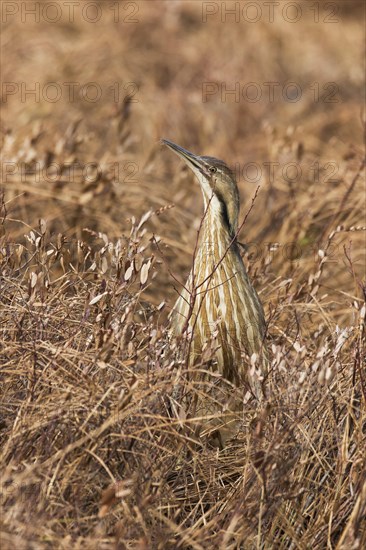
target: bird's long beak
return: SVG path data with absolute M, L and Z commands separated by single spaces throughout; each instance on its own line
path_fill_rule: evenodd
M 196 174 L 196 170 L 203 174 L 204 172 L 203 170 L 204 166 L 202 161 L 199 156 L 197 156 L 180 146 L 170 141 L 165 139 L 161 139 L 161 143 L 167 146 L 181 158 Z

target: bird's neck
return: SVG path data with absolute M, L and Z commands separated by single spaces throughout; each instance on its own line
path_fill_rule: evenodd
M 199 236 L 199 245 L 202 254 L 206 251 L 208 255 L 212 256 L 216 259 L 220 259 L 231 246 L 236 246 L 235 232 L 231 227 L 225 213 L 216 199 L 217 203 L 215 204 L 212 199 L 209 203 L 206 203 Z

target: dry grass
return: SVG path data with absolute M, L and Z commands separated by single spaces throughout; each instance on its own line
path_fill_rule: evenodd
M 94 25 L 78 17 L 72 24 L 65 15 L 57 24 L 29 21 L 24 25 L 18 15 L 3 25 L 3 81 L 44 86 L 48 82 L 95 82 L 104 90 L 101 99 L 93 104 L 78 96 L 53 102 L 16 93 L 8 97 L 2 112 L 3 155 L 0 252 L 1 274 L 1 439 L 2 549 L 84 548 L 188 549 L 315 548 L 360 549 L 366 547 L 366 512 L 365 233 L 363 163 L 362 72 L 363 4 L 339 2 L 338 24 L 324 23 L 325 4 L 320 3 L 320 23 L 314 23 L 309 3 L 301 2 L 303 17 L 293 25 L 280 17 L 273 23 L 222 22 L 217 16 L 203 24 L 201 2 L 139 2 L 138 24 L 116 23 L 105 2 L 101 20 Z M 176 297 L 174 275 L 183 281 L 189 269 L 202 207 L 196 182 L 156 142 L 161 137 L 167 137 L 198 153 L 219 156 L 238 167 L 243 217 L 259 183 L 261 190 L 239 238 L 247 244 L 246 263 L 266 309 L 271 366 L 266 407 L 259 407 L 248 395 L 239 435 L 221 452 L 193 440 L 190 418 L 171 419 L 168 405 L 178 392 L 209 392 L 210 380 L 205 387 L 194 383 L 179 352 L 180 343 L 167 340 L 166 317 Z M 296 103 L 284 101 L 280 92 L 273 101 L 221 101 L 220 93 L 202 102 L 202 83 L 227 84 L 255 82 L 263 88 L 266 81 L 279 82 L 278 91 L 290 80 L 301 86 L 304 96 Z M 115 101 L 105 90 L 114 83 L 136 83 L 138 102 Z M 337 85 L 337 102 L 314 101 L 314 82 Z M 301 168 L 301 175 L 292 183 L 283 173 L 289 162 Z M 262 178 L 250 183 L 249 161 L 262 168 Z M 210 345 L 198 368 L 209 369 Z M 274 177 L 270 179 L 265 163 L 276 163 Z M 235 391 L 220 380 L 223 396 Z

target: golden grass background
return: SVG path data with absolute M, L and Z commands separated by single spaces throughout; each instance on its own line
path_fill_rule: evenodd
M 285 19 L 281 1 L 272 23 L 262 2 L 262 17 L 253 24 L 245 20 L 241 1 L 239 21 L 221 15 L 221 3 L 209 3 L 219 10 L 204 23 L 205 2 L 113 2 L 95 2 L 102 16 L 93 24 L 93 6 L 85 17 L 78 6 L 72 22 L 64 2 L 58 2 L 63 16 L 54 24 L 52 10 L 37 21 L 19 12 L 2 18 L 2 135 L 1 314 L 1 548 L 229 548 L 361 548 L 366 546 L 365 403 L 365 253 L 364 121 L 364 5 L 360 2 L 318 2 L 319 22 L 309 2 L 298 1 L 302 15 L 294 24 Z M 250 400 L 243 415 L 241 433 L 222 453 L 209 448 L 204 441 L 199 449 L 190 441 L 188 420 L 172 421 L 165 407 L 174 385 L 187 390 L 188 373 L 166 331 L 166 317 L 176 298 L 174 275 L 183 282 L 189 271 L 202 208 L 198 185 L 178 161 L 158 144 L 164 136 L 197 153 L 223 158 L 237 170 L 243 217 L 259 184 L 259 194 L 239 238 L 247 245 L 246 264 L 266 310 L 272 364 L 267 407 L 259 409 Z M 253 103 L 241 94 L 249 82 L 262 91 L 262 99 Z M 97 101 L 89 101 L 78 92 L 90 83 L 103 92 Z M 282 92 L 291 81 L 302 91 L 298 102 L 285 99 Z M 48 83 L 56 83 L 63 93 L 53 102 L 54 90 Z M 239 84 L 240 98 L 223 93 Z M 210 348 L 198 368 L 209 368 Z M 276 83 L 273 102 L 268 94 L 268 82 Z M 69 82 L 75 83 L 75 97 L 69 98 Z M 218 93 L 204 96 L 207 83 Z M 295 179 L 290 167 L 302 171 Z M 253 182 L 254 169 L 262 174 Z M 35 89 L 39 97 L 24 92 Z M 188 392 L 202 391 L 188 385 Z

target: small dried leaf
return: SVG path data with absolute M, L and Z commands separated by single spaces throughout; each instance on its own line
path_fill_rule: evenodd
M 143 286 L 146 282 L 148 278 L 148 275 L 151 264 L 151 260 L 150 260 L 142 266 L 140 274 L 140 281 Z
M 135 270 L 137 274 L 140 270 L 142 266 L 143 262 L 144 261 L 142 256 L 140 255 L 136 255 L 134 259 L 135 269 Z
M 150 218 L 153 213 L 153 211 L 149 210 L 151 211 L 146 212 L 142 217 L 137 227 L 137 229 L 140 229 L 145 222 Z
M 299 379 L 299 383 L 300 385 L 303 384 L 304 380 L 305 382 L 306 377 L 306 373 L 304 370 L 301 374 L 300 372 Z
M 102 298 L 108 294 L 108 292 L 104 292 L 104 293 L 98 295 L 92 299 L 89 303 L 89 305 L 93 305 L 100 301 Z
M 30 284 L 31 288 L 34 288 L 36 286 L 37 280 L 38 278 L 36 273 L 32 272 L 30 276 Z
M 317 293 L 319 289 L 319 285 L 316 285 L 310 294 L 311 294 L 312 297 L 314 297 Z
M 124 277 L 125 281 L 128 281 L 132 276 L 134 269 L 133 262 L 128 269 L 126 271 Z
M 366 318 L 366 307 L 364 304 L 362 308 L 361 307 L 360 315 L 360 319 L 363 320 Z
M 128 355 L 131 356 L 133 355 L 135 350 L 134 345 L 132 341 L 131 340 L 128 344 L 127 348 L 128 352 Z
M 108 261 L 106 257 L 104 255 L 101 261 L 101 270 L 103 274 L 107 272 L 108 270 Z
M 255 353 L 253 353 L 250 358 L 250 362 L 252 366 L 255 366 L 257 361 L 257 354 Z

